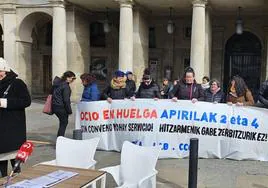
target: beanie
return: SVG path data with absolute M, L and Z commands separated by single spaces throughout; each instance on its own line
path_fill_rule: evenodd
M 128 71 L 127 70 L 126 75 L 132 74 L 130 75 L 134 74 L 130 71 Z
M 146 68 L 144 71 L 144 73 L 142 79 L 145 80 L 150 80 L 151 79 L 150 72 L 149 68 Z
M 7 61 L 1 57 L 0 58 L 0 71 L 10 72 L 11 69 Z
M 114 75 L 117 77 L 124 77 L 125 75 L 125 73 L 119 70 L 115 71 Z

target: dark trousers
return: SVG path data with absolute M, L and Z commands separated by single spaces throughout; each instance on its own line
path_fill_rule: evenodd
M 4 160 L 6 161 L 0 161 L 0 170 L 2 177 L 3 177 L 7 176 L 8 164 L 8 160 Z M 13 160 L 10 160 L 12 167 L 13 168 L 15 164 L 15 159 L 11 159 Z M 17 172 L 20 172 L 20 169 L 18 169 Z
M 58 118 L 59 120 L 59 127 L 57 135 L 57 137 L 60 136 L 64 136 L 65 134 L 66 128 L 68 124 L 68 116 L 69 116 L 65 109 L 55 109 L 54 112 Z

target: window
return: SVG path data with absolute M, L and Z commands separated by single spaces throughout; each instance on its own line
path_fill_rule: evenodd
M 93 47 L 104 47 L 106 46 L 105 41 L 105 35 L 104 31 L 103 24 L 99 22 L 94 22 L 90 24 L 90 46 Z
M 155 28 L 154 27 L 150 27 L 149 30 L 149 48 L 156 48 L 156 41 Z

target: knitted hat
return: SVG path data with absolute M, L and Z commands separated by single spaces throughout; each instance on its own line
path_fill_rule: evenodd
M 7 61 L 1 57 L 0 58 L 0 71 L 10 72 L 11 69 Z
M 119 70 L 115 71 L 114 75 L 117 77 L 124 77 L 125 75 L 125 73 Z
M 150 72 L 149 68 L 146 68 L 144 71 L 144 73 L 142 79 L 145 80 L 150 80 L 151 79 Z
M 126 74 L 126 76 L 130 74 L 132 75 L 133 73 L 131 71 L 127 71 Z

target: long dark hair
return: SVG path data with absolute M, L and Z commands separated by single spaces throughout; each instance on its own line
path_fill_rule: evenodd
M 66 78 L 74 77 L 75 79 L 76 75 L 75 76 L 74 72 L 70 71 L 67 71 L 65 72 L 64 72 L 61 78 L 62 81 L 66 81 L 68 79 Z
M 232 85 L 231 82 L 234 81 L 235 81 L 235 83 L 234 88 L 235 86 L 236 93 L 238 97 L 242 96 L 246 95 L 245 94 L 248 89 L 248 87 L 245 82 L 243 78 L 238 75 L 234 76 L 233 76 L 229 83 L 228 90 L 229 93 Z

